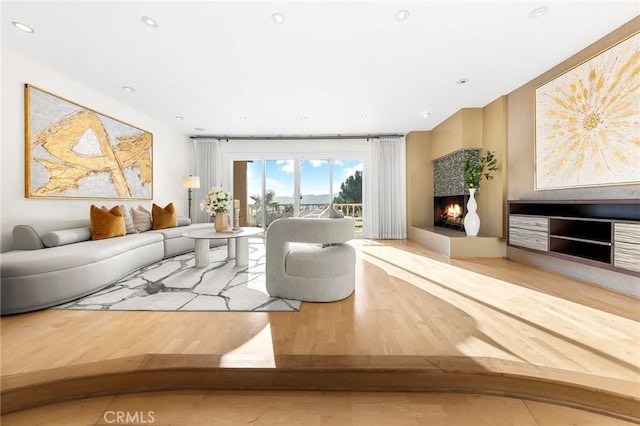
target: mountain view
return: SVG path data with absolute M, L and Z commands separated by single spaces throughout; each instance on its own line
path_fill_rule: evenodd
M 314 195 L 316 194 L 309 194 L 307 195 L 303 195 L 301 200 L 301 204 L 328 204 L 332 199 L 330 194 Z M 274 200 L 280 204 L 293 204 L 293 197 L 280 196 L 276 196 Z

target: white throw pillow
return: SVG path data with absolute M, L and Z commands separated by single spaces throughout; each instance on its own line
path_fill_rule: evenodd
M 144 232 L 152 229 L 152 219 L 151 212 L 145 209 L 141 206 L 136 209 L 131 208 L 130 210 L 134 225 L 137 232 Z
M 125 222 L 126 233 L 129 234 L 138 232 L 136 229 L 130 210 L 126 206 L 122 205 L 120 205 L 122 211 L 124 216 Z

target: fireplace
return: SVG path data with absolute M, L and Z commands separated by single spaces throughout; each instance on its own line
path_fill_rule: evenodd
M 434 197 L 434 226 L 440 226 L 462 231 L 464 228 L 463 219 L 466 212 L 466 207 L 467 197 L 463 195 L 457 195 L 453 196 L 444 196 Z
M 466 205 L 469 198 L 469 194 L 465 188 L 463 168 L 464 158 L 475 159 L 479 159 L 479 149 L 463 149 L 433 160 L 433 166 L 434 178 L 433 182 L 434 188 L 433 192 L 434 196 L 434 226 L 445 227 L 460 231 L 464 231 L 464 226 L 463 219 L 466 212 Z

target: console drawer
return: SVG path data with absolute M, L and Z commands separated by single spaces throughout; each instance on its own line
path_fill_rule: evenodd
M 525 216 L 509 215 L 509 225 L 511 229 L 511 227 L 543 232 L 548 234 L 549 226 L 549 219 L 545 217 L 537 217 Z
M 636 272 L 640 272 L 640 225 L 627 223 L 614 223 L 614 250 L 613 263 L 614 267 L 620 268 Z
M 548 251 L 548 239 L 549 219 L 544 217 L 538 217 L 509 215 L 509 244 L 541 251 Z

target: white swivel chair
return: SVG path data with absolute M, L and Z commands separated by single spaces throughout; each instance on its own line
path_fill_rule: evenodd
M 345 243 L 354 237 L 354 220 L 349 217 L 331 219 L 327 218 L 301 218 L 279 219 L 270 224 L 266 234 L 266 290 L 271 296 L 311 302 L 327 302 L 341 300 L 353 293 L 355 286 L 355 249 L 350 245 Z

